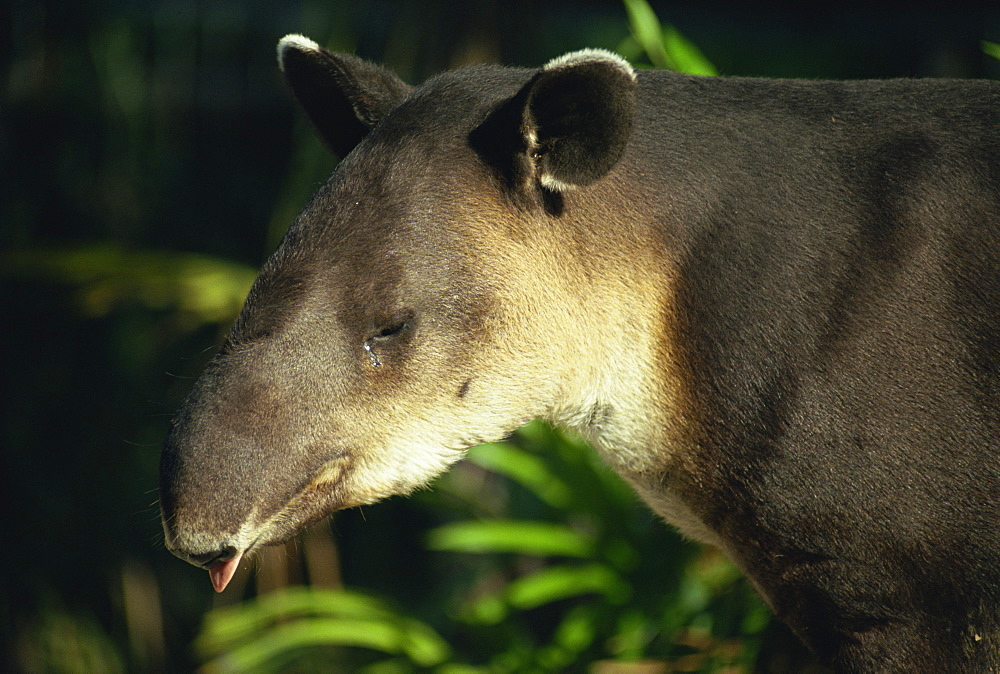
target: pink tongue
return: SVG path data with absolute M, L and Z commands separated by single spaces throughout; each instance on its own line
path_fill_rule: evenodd
M 214 588 L 216 592 L 221 593 L 229 583 L 235 572 L 242 557 L 242 552 L 231 559 L 214 566 L 209 569 L 209 574 Z

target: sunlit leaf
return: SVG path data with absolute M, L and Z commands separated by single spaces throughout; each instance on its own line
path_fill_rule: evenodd
M 486 469 L 505 476 L 526 487 L 541 500 L 557 508 L 568 506 L 571 496 L 570 488 L 556 475 L 550 470 L 545 461 L 538 456 L 524 451 L 507 443 L 491 443 L 474 448 L 468 455 L 469 460 Z
M 615 46 L 615 52 L 622 56 L 638 68 L 650 67 L 640 62 L 646 58 L 644 49 L 639 43 L 634 36 L 630 34 L 625 37 Z
M 599 611 L 604 608 L 594 602 L 574 607 L 565 617 L 556 629 L 553 640 L 563 648 L 570 651 L 579 652 L 590 646 L 596 636 L 597 630 L 596 624 Z
M 503 621 L 508 616 L 508 607 L 502 598 L 496 595 L 491 594 L 480 597 L 473 601 L 469 607 L 464 611 L 463 619 L 467 622 L 479 624 L 497 624 Z
M 433 630 L 420 622 L 403 616 L 381 601 L 358 593 L 300 588 L 291 588 L 285 591 L 266 595 L 244 603 L 210 612 L 196 644 L 199 651 L 208 656 L 224 652 L 228 653 L 227 658 L 234 657 L 261 663 L 275 657 L 284 650 L 312 645 L 338 645 L 362 647 L 395 654 L 404 654 L 414 662 L 426 665 L 436 664 L 448 656 L 448 646 Z M 284 626 L 293 626 L 302 630 L 303 637 L 284 634 Z
M 655 633 L 655 629 L 648 619 L 642 612 L 633 609 L 627 611 L 620 616 L 617 622 L 616 634 L 607 642 L 610 650 L 616 657 L 629 658 L 637 658 L 641 656 L 644 648 Z
M 535 419 L 517 430 L 516 436 L 530 443 L 537 445 L 547 445 L 552 443 L 557 432 L 551 425 L 539 419 Z
M 593 541 L 564 525 L 540 522 L 509 520 L 458 522 L 434 529 L 428 535 L 428 548 L 436 550 L 477 553 L 513 553 L 526 555 L 584 557 L 589 556 L 593 550 Z
M 508 602 L 516 608 L 529 609 L 566 598 L 594 593 L 603 595 L 614 604 L 622 601 L 629 593 L 629 585 L 614 571 L 606 566 L 598 564 L 590 564 L 583 566 L 554 566 L 545 568 L 533 574 L 518 579 L 510 583 L 506 590 Z
M 637 499 L 633 490 L 601 460 L 599 456 L 584 439 L 572 432 L 556 428 L 538 419 L 517 430 L 514 441 L 519 448 L 538 457 L 545 464 L 545 475 L 555 475 L 560 484 L 566 485 L 566 494 L 570 501 L 560 508 L 580 512 L 592 513 L 602 518 L 614 518 L 617 513 L 633 510 Z M 602 498 L 594 498 L 593 494 L 600 494 Z
M 713 548 L 705 548 L 694 562 L 691 569 L 698 578 L 714 591 L 718 591 L 738 581 L 742 576 L 734 564 L 722 553 L 718 550 Z
M 445 660 L 450 654 L 450 647 L 432 628 L 417 620 L 406 618 L 402 624 L 405 636 L 403 652 L 416 663 L 425 666 L 437 664 Z
M 383 602 L 362 594 L 345 591 L 334 591 L 296 587 L 292 587 L 280 592 L 270 593 L 237 605 L 216 609 L 207 614 L 201 638 L 207 643 L 224 644 L 245 638 L 260 629 L 274 622 L 307 616 L 331 616 L 367 619 L 388 619 L 397 616 L 395 612 Z
M 405 658 L 393 658 L 368 665 L 357 670 L 357 674 L 411 674 L 414 668 L 412 662 Z
M 671 64 L 663 40 L 663 31 L 659 19 L 646 0 L 623 0 L 628 17 L 632 34 L 647 55 L 653 65 L 659 68 L 670 68 Z
M 164 251 L 133 250 L 114 244 L 100 244 L 86 247 L 54 249 L 37 248 L 10 252 L 0 257 L 0 269 L 5 276 L 48 280 L 73 286 L 77 289 L 81 309 L 85 315 L 93 317 L 104 316 L 123 303 L 137 302 L 155 310 L 171 309 L 190 315 L 202 322 L 220 322 L 232 320 L 239 311 L 257 271 L 249 266 L 205 255 Z
M 446 663 L 435 668 L 435 674 L 493 674 L 495 670 L 487 667 L 478 667 L 464 664 Z
M 772 615 L 763 602 L 759 602 L 755 605 L 750 605 L 741 623 L 741 629 L 744 634 L 756 634 L 761 632 L 765 629 L 772 619 Z
M 718 72 L 714 65 L 709 61 L 695 44 L 683 36 L 675 27 L 669 25 L 664 28 L 664 47 L 671 63 L 671 69 L 679 72 L 695 75 L 716 76 Z
M 446 643 L 428 628 L 416 630 L 411 623 L 403 627 L 393 622 L 352 618 L 307 618 L 279 624 L 261 632 L 253 640 L 229 650 L 222 656 L 207 663 L 204 670 L 209 672 L 250 671 L 260 670 L 290 651 L 313 646 L 344 646 L 364 648 L 392 654 L 404 654 L 420 666 L 432 666 L 446 660 L 450 651 Z
M 630 58 L 635 58 L 637 45 L 655 67 L 695 75 L 718 75 L 717 70 L 692 41 L 684 37 L 676 28 L 670 25 L 662 25 L 657 16 L 646 0 L 623 0 L 628 16 L 632 39 L 622 43 L 621 50 L 628 53 Z

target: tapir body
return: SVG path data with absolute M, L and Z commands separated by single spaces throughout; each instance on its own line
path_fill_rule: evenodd
M 335 509 L 366 503 L 424 485 L 476 443 L 500 439 L 537 416 L 582 432 L 655 511 L 693 538 L 718 546 L 739 566 L 778 616 L 825 661 L 844 671 L 999 671 L 1000 659 L 1000 84 L 986 81 L 813 82 L 702 77 L 632 69 L 618 57 L 598 50 L 572 53 L 537 70 L 479 67 L 445 73 L 416 88 L 356 57 L 332 54 L 297 35 L 278 46 L 285 77 L 324 140 L 344 159 L 295 222 L 256 282 L 229 338 L 185 402 L 163 449 L 161 491 L 167 545 L 178 555 L 208 569 L 221 590 L 244 553 L 284 540 Z

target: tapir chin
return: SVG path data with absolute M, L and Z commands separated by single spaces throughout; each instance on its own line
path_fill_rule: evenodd
M 500 439 L 537 417 L 579 431 L 657 513 L 694 539 L 717 546 L 734 561 L 773 610 L 822 660 L 843 671 L 1000 671 L 1000 82 L 905 80 L 845 82 L 696 77 L 661 71 L 636 72 L 619 56 L 595 49 L 569 53 L 536 70 L 483 65 L 441 74 L 416 87 L 357 57 L 329 52 L 300 35 L 281 40 L 278 60 L 290 88 L 324 141 L 343 160 L 294 222 L 255 282 L 231 333 L 184 403 L 166 440 L 161 462 L 161 503 L 167 548 L 206 570 L 220 592 L 248 551 L 285 541 L 329 513 L 424 486 L 476 444 Z

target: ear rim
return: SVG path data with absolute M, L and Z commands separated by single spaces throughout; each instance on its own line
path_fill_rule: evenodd
M 622 56 L 612 51 L 601 48 L 584 48 L 561 55 L 552 59 L 542 66 L 541 71 L 545 72 L 573 66 L 581 63 L 594 61 L 607 62 L 617 65 L 633 82 L 637 82 L 637 74 L 635 69 L 629 61 Z
M 592 184 L 605 175 L 618 163 L 624 153 L 631 135 L 634 120 L 636 91 L 638 78 L 635 70 L 628 61 L 616 53 L 603 49 L 588 48 L 567 53 L 551 60 L 542 67 L 525 87 L 525 105 L 522 117 L 522 131 L 530 156 L 534 161 L 537 180 L 545 188 L 558 193 L 569 191 Z M 554 141 L 544 138 L 545 130 L 538 127 L 536 97 L 559 78 L 580 77 L 580 70 L 605 70 L 600 76 L 610 79 L 604 83 L 611 92 L 610 80 L 617 80 L 614 93 L 621 95 L 615 105 L 608 105 L 606 109 L 596 110 L 606 116 L 616 107 L 619 117 L 605 144 L 604 152 L 593 165 L 573 172 L 559 166 L 558 157 L 546 156 L 545 146 Z M 598 107 L 603 106 L 608 101 L 598 100 Z M 556 140 L 555 145 L 561 142 L 566 140 Z
M 282 37 L 279 41 L 276 48 L 276 52 L 279 68 L 283 73 L 286 52 L 294 47 L 302 51 L 318 51 L 322 49 L 318 43 L 304 35 L 296 33 L 291 33 Z
M 393 109 L 415 89 L 385 68 L 350 54 L 331 52 L 304 35 L 293 33 L 285 36 L 278 42 L 276 52 L 279 68 L 300 107 L 309 119 L 320 138 L 334 154 L 344 157 Z

